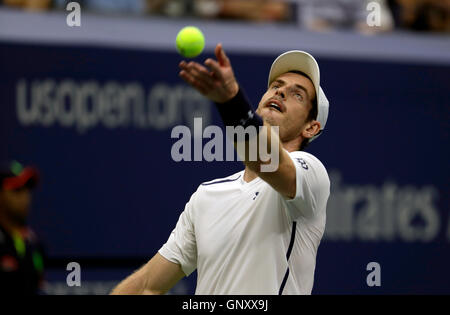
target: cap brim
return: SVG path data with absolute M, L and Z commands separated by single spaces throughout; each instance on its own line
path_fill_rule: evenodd
M 3 189 L 8 190 L 13 190 L 21 188 L 25 186 L 31 188 L 35 187 L 39 179 L 39 176 L 37 170 L 31 167 L 27 167 L 23 169 L 23 170 L 19 175 L 11 177 L 4 178 L 3 181 Z
M 269 73 L 268 86 L 279 76 L 290 71 L 300 71 L 306 74 L 311 80 L 314 86 L 316 93 L 316 98 L 320 97 L 319 96 L 320 78 L 320 72 L 319 67 L 316 61 L 313 56 L 306 52 L 297 50 L 292 50 L 282 54 L 274 61 L 272 65 Z

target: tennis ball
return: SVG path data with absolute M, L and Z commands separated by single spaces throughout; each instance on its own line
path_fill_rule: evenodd
M 192 58 L 198 56 L 202 52 L 204 48 L 205 42 L 204 36 L 200 29 L 194 26 L 187 26 L 182 28 L 177 35 L 176 40 L 176 47 L 179 53 L 183 56 L 187 58 Z

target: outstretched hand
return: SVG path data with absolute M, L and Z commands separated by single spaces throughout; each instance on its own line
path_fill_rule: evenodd
M 204 66 L 196 62 L 192 61 L 188 63 L 183 60 L 179 65 L 181 69 L 179 76 L 185 81 L 213 102 L 219 103 L 223 103 L 233 98 L 238 92 L 239 86 L 235 78 L 231 64 L 223 49 L 221 44 L 219 42 L 215 49 L 216 60 L 209 58 L 204 62 Z

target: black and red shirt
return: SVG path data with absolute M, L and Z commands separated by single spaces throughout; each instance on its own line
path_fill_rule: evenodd
M 24 294 L 28 295 L 33 294 L 39 294 L 42 290 L 44 270 L 44 252 L 42 244 L 30 228 L 25 228 L 20 232 L 18 232 L 13 235 L 8 234 L 4 228 L 0 225 L 0 294 Z

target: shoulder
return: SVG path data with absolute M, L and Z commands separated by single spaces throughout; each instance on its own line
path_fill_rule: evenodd
M 325 213 L 327 200 L 330 194 L 330 181 L 327 171 L 322 163 L 318 158 L 311 154 L 303 151 L 295 151 L 288 154 L 292 158 L 296 172 L 296 194 L 294 199 L 287 200 L 287 205 L 291 215 L 294 219 L 300 216 L 307 218 L 312 218 L 322 213 Z
M 293 160 L 302 166 L 303 168 L 308 169 L 309 167 L 318 168 L 324 170 L 326 173 L 326 169 L 322 162 L 315 156 L 310 153 L 303 151 L 292 151 L 294 152 L 289 152 L 289 154 Z
M 315 156 L 307 152 L 301 151 L 294 151 L 289 153 L 294 163 L 297 170 L 301 170 L 304 177 L 308 179 L 312 179 L 324 187 L 330 187 L 330 181 L 328 173 L 323 163 Z

